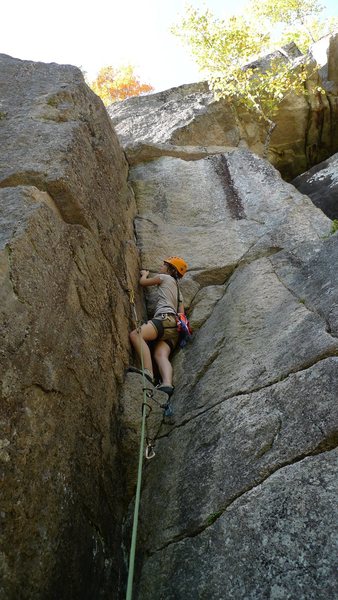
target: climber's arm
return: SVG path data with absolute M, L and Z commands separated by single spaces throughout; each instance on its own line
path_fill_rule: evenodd
M 141 276 L 139 282 L 142 287 L 152 286 L 155 285 L 159 285 L 161 284 L 161 280 L 159 276 L 148 278 L 149 272 L 150 271 L 145 270 L 141 270 Z

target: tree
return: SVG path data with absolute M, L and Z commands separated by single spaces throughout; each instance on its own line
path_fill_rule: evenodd
M 324 7 L 316 0 L 251 0 L 251 10 L 254 18 L 266 21 L 266 26 L 276 25 L 281 29 L 280 42 L 285 44 L 291 41 L 295 42 L 302 52 L 306 53 L 309 49 L 310 45 L 328 33 L 332 32 L 338 25 L 338 19 L 334 17 L 329 19 L 323 20 L 319 17 Z
M 292 23 L 298 22 L 300 27 L 311 14 L 317 15 L 321 9 L 315 0 L 253 0 L 246 12 L 246 16 L 233 16 L 226 20 L 216 19 L 209 10 L 201 12 L 189 6 L 181 23 L 172 30 L 189 48 L 202 72 L 206 74 L 211 88 L 214 92 L 216 99 L 225 98 L 230 99 L 232 109 L 241 105 L 253 112 L 266 123 L 267 127 L 265 150 L 267 150 L 275 124 L 274 119 L 280 103 L 291 91 L 299 94 L 304 93 L 304 83 L 309 75 L 309 67 L 305 59 L 295 68 L 295 63 L 282 53 L 276 56 L 272 55 L 264 68 L 257 67 L 257 58 L 278 48 L 279 40 L 273 40 L 270 34 L 275 28 L 273 23 L 284 23 L 285 27 Z
M 140 82 L 138 77 L 135 75 L 133 67 L 130 65 L 115 68 L 111 66 L 102 67 L 99 72 L 97 78 L 92 82 L 90 84 L 91 89 L 101 98 L 106 106 L 114 102 L 123 100 L 133 96 L 137 96 L 152 92 L 154 89 L 151 85 L 142 83 Z

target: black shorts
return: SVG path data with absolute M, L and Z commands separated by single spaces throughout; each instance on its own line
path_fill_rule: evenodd
M 157 317 L 150 320 L 149 322 L 152 323 L 158 334 L 157 340 L 158 338 L 166 342 L 172 351 L 174 349 L 178 341 L 178 333 L 177 328 L 176 319 L 174 314 L 163 314 L 161 318 Z

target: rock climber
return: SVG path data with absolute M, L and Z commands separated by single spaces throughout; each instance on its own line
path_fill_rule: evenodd
M 157 286 L 158 295 L 155 310 L 154 317 L 137 329 L 133 330 L 130 334 L 130 340 L 139 358 L 143 355 L 144 375 L 154 385 L 154 377 L 151 353 L 147 342 L 157 340 L 154 347 L 154 358 L 158 367 L 161 379 L 158 389 L 171 396 L 174 390 L 172 383 L 173 370 L 169 358 L 177 343 L 179 335 L 177 330 L 176 313 L 184 313 L 183 299 L 178 282 L 185 274 L 188 268 L 187 263 L 181 257 L 172 256 L 164 259 L 157 275 L 149 277 L 149 270 L 141 270 L 141 276 L 139 282 L 142 287 Z M 129 366 L 129 371 L 142 373 L 142 370 Z

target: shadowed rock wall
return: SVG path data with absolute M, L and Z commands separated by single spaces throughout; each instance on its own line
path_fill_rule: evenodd
M 300 192 L 309 196 L 315 205 L 319 207 L 330 219 L 338 219 L 338 154 L 335 154 L 327 160 L 317 165 L 299 176 L 292 182 Z
M 1 504 L 0 596 L 2 600 L 33 599 L 117 598 L 120 559 L 120 527 L 124 503 L 118 455 L 117 394 L 128 358 L 130 319 L 130 308 L 127 293 L 127 272 L 133 281 L 137 267 L 132 221 L 135 211 L 135 203 L 127 182 L 127 164 L 102 103 L 85 85 L 81 72 L 74 67 L 20 61 L 1 54 L 0 59 L 1 112 L 0 219 L 1 338 L 0 373 L 0 442 Z

